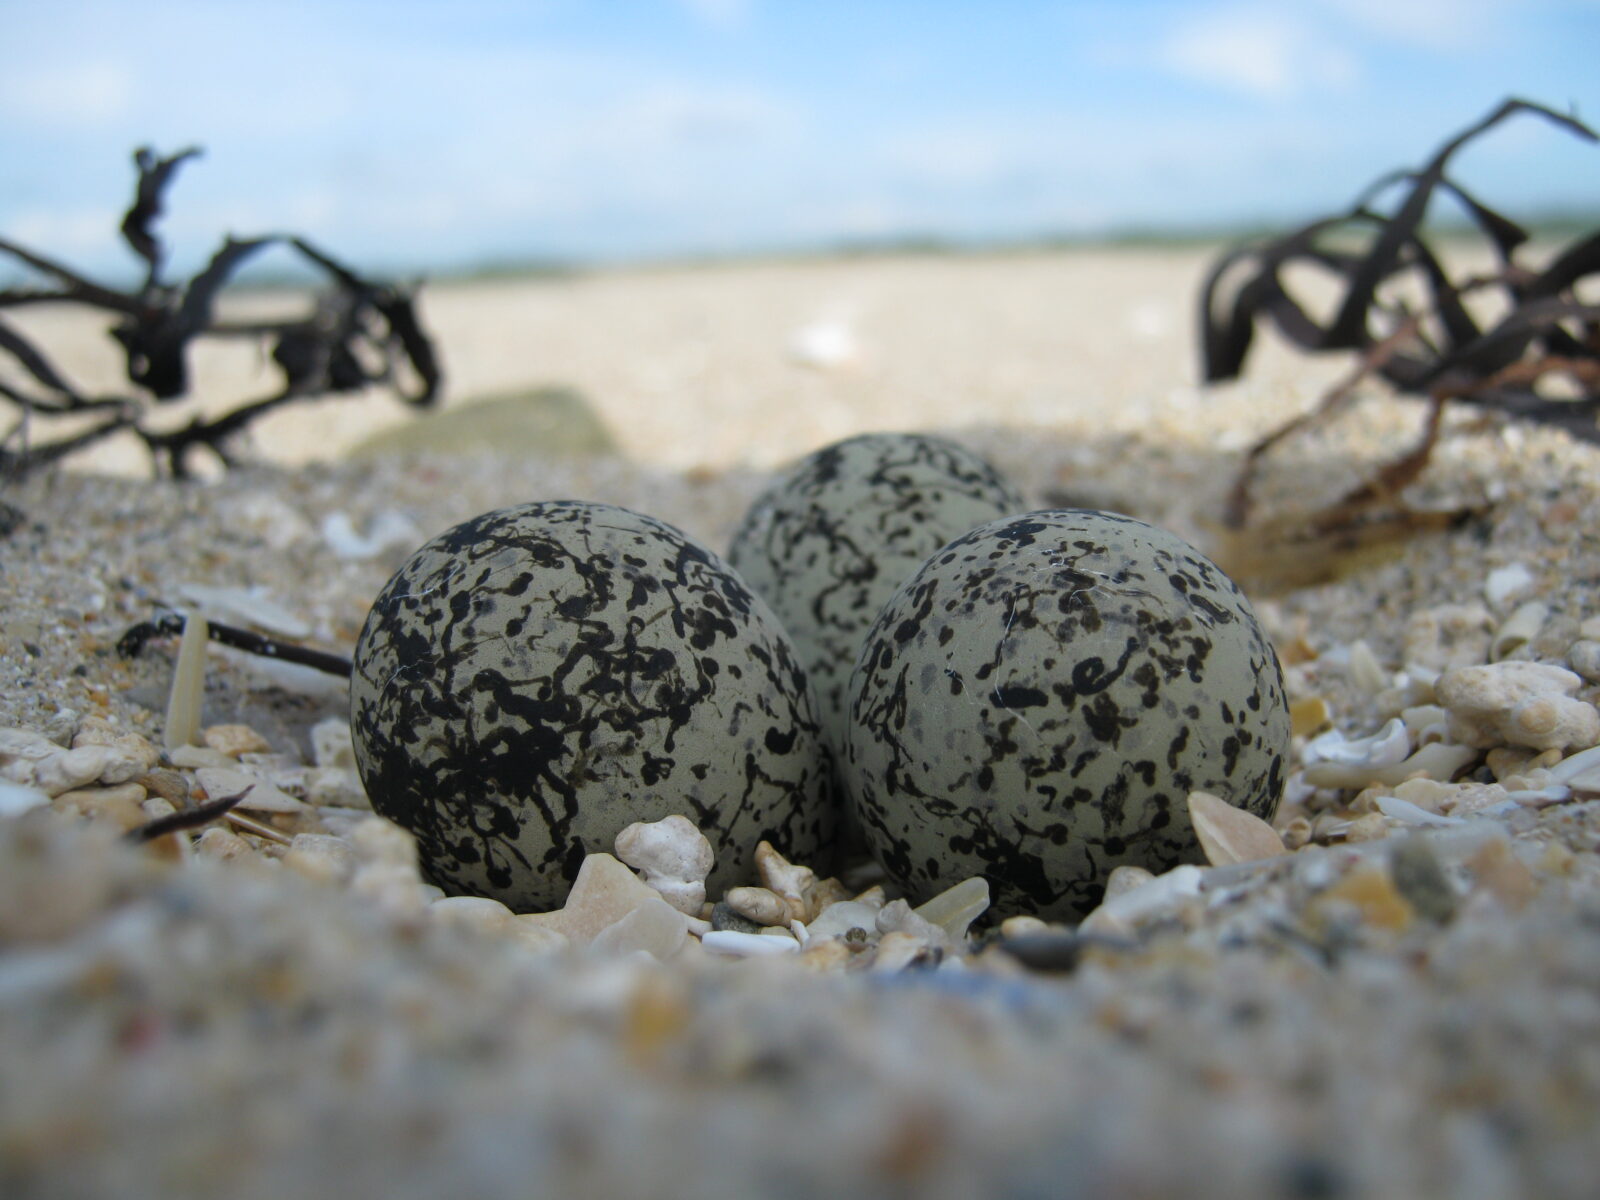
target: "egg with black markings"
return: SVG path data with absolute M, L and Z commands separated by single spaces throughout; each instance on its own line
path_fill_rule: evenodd
M 490 896 L 521 912 L 559 907 L 586 853 L 609 850 L 624 826 L 680 813 L 694 822 L 712 843 L 716 862 L 708 884 L 715 893 L 752 876 L 754 847 L 764 838 L 798 861 L 822 863 L 833 838 L 836 780 L 808 685 L 786 633 L 766 605 L 719 557 L 665 522 L 612 505 L 553 500 L 496 510 L 460 524 L 420 548 L 380 592 L 357 642 L 351 686 L 352 730 L 359 772 L 376 810 L 416 835 L 424 876 L 450 893 Z
M 1110 870 L 1125 863 L 1160 872 L 1185 861 L 1204 861 L 1186 809 L 1190 791 L 1205 790 L 1269 819 L 1283 792 L 1290 727 L 1279 662 L 1244 595 L 1207 557 L 1170 532 L 1126 516 L 1089 510 L 1052 510 L 1005 518 L 978 527 L 939 550 L 905 581 L 873 623 L 853 672 L 845 777 L 854 811 L 871 849 L 895 884 L 916 903 L 973 874 L 989 879 L 996 911 L 1075 920 L 1098 903 Z
M 728 560 L 769 603 L 790 634 L 819 701 L 829 741 L 841 754 L 847 737 L 849 677 L 868 627 L 898 586 L 930 553 L 976 525 L 1026 508 L 1020 493 L 981 456 L 954 442 L 924 433 L 868 433 L 830 444 L 804 457 L 753 504 L 732 539 Z

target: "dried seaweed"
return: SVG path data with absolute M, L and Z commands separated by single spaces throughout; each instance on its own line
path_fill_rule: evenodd
M 1232 250 L 1219 259 L 1203 283 L 1200 301 L 1204 379 L 1211 383 L 1239 376 L 1260 321 L 1270 322 L 1292 343 L 1306 351 L 1370 351 L 1417 316 L 1403 344 L 1392 345 L 1375 372 L 1405 393 L 1460 400 L 1565 428 L 1577 436 L 1600 441 L 1594 417 L 1600 410 L 1600 391 L 1585 383 L 1586 367 L 1574 375 L 1582 394 L 1555 400 L 1535 390 L 1539 378 L 1504 370 L 1525 361 L 1600 362 L 1600 306 L 1582 303 L 1573 289 L 1581 280 L 1600 273 L 1600 230 L 1577 239 L 1540 270 L 1516 260 L 1529 235 L 1521 226 L 1475 199 L 1445 174 L 1451 158 L 1467 143 L 1515 114 L 1537 114 L 1587 141 L 1600 139 L 1576 118 L 1515 98 L 1443 145 L 1423 169 L 1388 174 L 1363 193 L 1347 213 L 1315 221 L 1282 237 Z M 1432 198 L 1441 191 L 1455 197 L 1494 252 L 1499 269 L 1490 277 L 1455 281 L 1424 236 L 1423 225 Z M 1333 317 L 1319 322 L 1291 292 L 1282 273 L 1295 264 L 1309 264 L 1332 274 L 1344 288 Z M 1470 291 L 1498 289 L 1506 303 L 1505 314 L 1485 329 L 1462 301 Z M 1421 277 L 1432 307 L 1417 315 L 1384 288 L 1406 277 Z M 1403 192 L 1392 214 L 1374 208 L 1377 197 L 1398 186 Z M 1366 238 L 1363 250 L 1343 249 L 1336 240 L 1354 233 Z M 1242 266 L 1244 279 L 1230 291 L 1222 284 Z
M 353 670 L 351 660 L 345 657 L 303 646 L 214 621 L 207 621 L 208 637 L 217 643 L 263 657 L 311 668 L 326 674 L 348 678 Z M 117 651 L 123 658 L 136 658 L 151 639 L 182 634 L 187 620 L 186 614 L 175 612 L 133 625 L 117 641 Z
M 43 255 L 0 238 L 0 252 L 51 282 L 43 286 L 0 289 L 0 309 L 51 303 L 80 304 L 117 315 L 112 332 L 124 352 L 130 392 L 92 396 L 77 388 L 17 329 L 0 318 L 0 364 L 8 359 L 14 369 L 0 379 L 0 397 L 19 411 L 20 417 L 0 442 L 0 477 L 21 475 L 116 434 L 132 432 L 145 442 L 156 470 L 180 477 L 192 475 L 198 450 L 207 450 L 227 467 L 237 461 L 229 442 L 261 415 L 292 402 L 339 395 L 356 395 L 377 384 L 391 388 L 408 405 L 427 408 L 437 400 L 443 377 L 431 340 L 418 319 L 412 290 L 362 277 L 298 236 L 274 234 L 246 239 L 227 238 L 203 269 L 183 284 L 164 282 L 165 247 L 152 227 L 162 214 L 166 191 L 181 165 L 201 152 L 193 147 L 164 158 L 143 147 L 133 155 L 138 174 L 134 200 L 120 224 L 122 237 L 147 268 L 138 288 L 127 293 L 97 283 Z M 194 417 L 186 426 L 162 431 L 151 426 L 155 409 L 190 395 L 188 357 L 191 346 L 206 338 L 243 339 L 267 343 L 281 383 L 276 390 L 211 420 Z M 285 246 L 328 280 L 307 315 L 287 320 L 236 323 L 217 319 L 215 301 L 240 267 L 262 251 Z M 32 437 L 35 420 L 70 419 L 84 427 L 46 442 Z
M 1200 308 L 1204 379 L 1214 383 L 1239 376 L 1261 323 L 1270 324 L 1294 346 L 1312 353 L 1347 351 L 1358 355 L 1353 373 L 1329 390 L 1315 410 L 1292 419 L 1250 447 L 1223 514 L 1238 572 L 1268 585 L 1291 586 L 1326 578 L 1419 531 L 1449 527 L 1471 512 L 1414 512 L 1400 503 L 1400 493 L 1427 469 L 1449 401 L 1561 428 L 1581 440 L 1600 441 L 1600 305 L 1584 302 L 1575 289 L 1585 278 L 1600 277 L 1600 230 L 1573 240 L 1539 269 L 1517 260 L 1530 237 L 1520 225 L 1471 196 L 1445 174 L 1452 157 L 1467 143 L 1517 113 L 1537 114 L 1586 141 L 1600 140 L 1576 118 L 1514 98 L 1443 145 L 1421 170 L 1394 172 L 1378 180 L 1343 214 L 1320 219 L 1275 239 L 1234 249 L 1219 257 L 1201 287 Z M 1252 481 L 1265 453 L 1287 437 L 1327 420 L 1351 402 L 1358 384 L 1375 376 L 1429 404 L 1421 439 L 1323 510 L 1307 514 L 1280 512 L 1252 526 Z M 1496 268 L 1487 274 L 1455 278 L 1423 232 L 1430 202 L 1439 192 L 1455 197 L 1493 253 Z M 1319 321 L 1285 281 L 1286 270 L 1309 265 L 1331 276 L 1342 290 L 1332 316 Z M 1481 324 L 1467 302 L 1482 295 L 1498 301 L 1499 317 Z M 1404 283 L 1420 281 L 1427 305 L 1419 311 L 1404 299 Z M 1377 209 L 1377 198 L 1398 187 L 1400 194 L 1390 213 Z M 1561 379 L 1564 392 L 1548 387 Z

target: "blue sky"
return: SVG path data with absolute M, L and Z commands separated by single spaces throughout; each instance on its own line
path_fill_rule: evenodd
M 300 231 L 357 266 L 434 270 L 508 258 L 616 259 L 793 248 L 910 234 L 982 239 L 1307 217 L 1341 206 L 1377 173 L 1424 159 L 1437 142 L 1515 93 L 1600 121 L 1600 0 L 1089 0 L 1081 3 L 801 0 L 496 0 L 271 3 L 261 0 L 0 0 L 7 69 L 0 77 L 0 234 L 98 271 L 128 265 L 113 229 L 130 193 L 132 147 L 205 146 L 171 189 L 166 225 L 181 270 L 207 255 L 224 232 Z M 1460 159 L 1460 179 L 1510 213 L 1600 207 L 1600 150 L 1526 117 L 1481 141 Z

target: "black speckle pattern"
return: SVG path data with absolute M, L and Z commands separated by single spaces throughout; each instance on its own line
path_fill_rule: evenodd
M 992 521 L 937 551 L 894 595 L 866 637 L 851 683 L 851 723 L 845 771 L 854 809 L 871 848 L 894 882 L 919 901 L 972 874 L 989 878 L 998 912 L 1076 919 L 1098 903 L 1109 871 L 1125 863 L 1160 872 L 1184 861 L 1204 861 L 1186 811 L 1189 791 L 1203 789 L 1268 818 L 1282 795 L 1290 723 L 1279 662 L 1242 593 L 1214 564 L 1178 537 L 1132 518 L 1086 510 L 1053 510 Z
M 820 860 L 834 833 L 833 769 L 804 676 L 787 637 L 770 611 L 717 556 L 661 521 L 610 505 L 558 500 L 496 510 L 454 527 L 416 552 L 379 594 L 358 640 L 351 691 L 352 727 L 360 773 L 377 811 L 416 834 L 425 875 L 450 893 L 491 896 L 522 912 L 560 906 L 586 852 L 611 851 L 616 833 L 632 822 L 682 813 L 711 839 L 717 862 L 709 883 L 716 893 L 753 875 L 753 850 L 763 837 L 799 861 Z
M 755 503 L 735 533 L 728 560 L 772 607 L 790 634 L 820 702 L 824 727 L 835 750 L 841 754 L 846 740 L 849 675 L 869 626 L 900 583 L 934 551 L 974 526 L 1025 508 L 1021 496 L 980 456 L 948 440 L 920 434 L 882 433 L 851 437 L 810 454 Z

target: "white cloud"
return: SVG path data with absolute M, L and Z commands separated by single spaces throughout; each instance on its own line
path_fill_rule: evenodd
M 744 25 L 749 19 L 753 6 L 752 0 L 677 0 L 699 24 L 718 30 L 726 30 Z
M 1312 89 L 1345 87 L 1356 80 L 1360 72 L 1354 55 L 1303 16 L 1251 5 L 1218 9 L 1193 17 L 1177 26 L 1157 47 L 1157 60 L 1171 72 L 1204 83 L 1265 98 L 1284 98 Z
M 996 182 L 1017 169 L 1019 162 L 1019 148 L 999 130 L 992 128 L 947 128 L 913 134 L 889 149 L 888 160 L 921 181 L 942 186 L 971 187 Z
M 135 92 L 132 74 L 125 66 L 106 60 L 95 59 L 10 68 L 0 81 L 0 110 L 11 120 L 26 122 L 35 127 L 81 131 L 103 128 L 119 123 Z
M 118 229 L 123 213 L 117 206 L 88 204 L 63 207 L 28 207 L 10 213 L 3 232 L 7 238 L 70 267 L 85 259 L 98 259 L 114 252 L 121 241 Z
M 1502 0 L 1323 0 L 1331 13 L 1377 38 L 1444 53 L 1490 44 L 1496 37 L 1509 6 Z
M 778 137 L 793 126 L 792 116 L 772 97 L 755 90 L 705 87 L 670 81 L 624 94 L 601 118 L 599 132 L 621 149 L 654 151 Z

